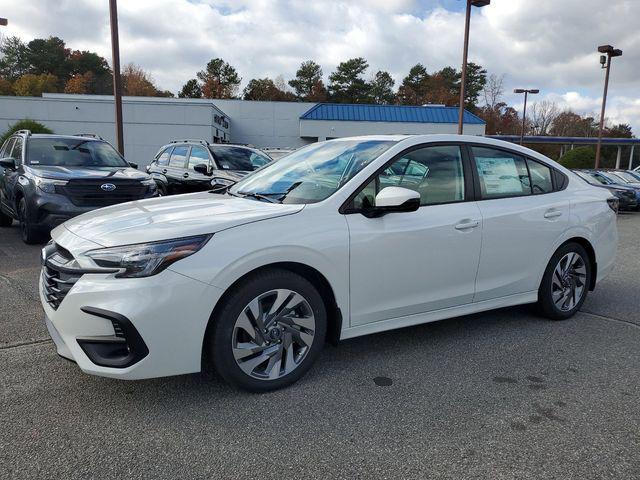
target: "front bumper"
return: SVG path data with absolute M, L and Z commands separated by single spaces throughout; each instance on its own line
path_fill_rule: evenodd
M 125 379 L 139 379 L 200 372 L 204 337 L 210 314 L 222 294 L 220 289 L 190 278 L 167 269 L 158 275 L 137 279 L 115 279 L 112 274 L 85 274 L 73 285 L 56 310 L 47 301 L 43 286 L 44 280 L 42 274 L 40 281 L 40 295 L 45 314 L 45 322 L 59 355 L 76 362 L 83 372 L 102 376 Z M 126 332 L 119 331 L 119 324 L 113 321 L 113 314 L 129 321 L 133 330 Z M 126 345 L 114 346 L 118 338 L 124 338 Z M 131 335 L 131 331 L 135 331 L 139 337 L 138 343 Z M 120 366 L 110 366 L 115 362 L 121 361 Z
M 66 221 L 79 215 L 101 208 L 94 206 L 78 206 L 74 204 L 64 195 L 57 193 L 46 193 L 36 189 L 36 194 L 30 197 L 30 204 L 28 210 L 32 224 L 37 227 L 48 230 L 51 230 Z M 154 189 L 139 199 L 151 198 L 157 196 L 157 190 Z

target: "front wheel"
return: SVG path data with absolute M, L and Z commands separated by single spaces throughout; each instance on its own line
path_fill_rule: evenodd
M 12 217 L 11 217 L 0 210 L 0 227 L 8 227 L 12 226 L 13 221 Z
M 544 316 L 553 320 L 562 320 L 572 317 L 580 308 L 586 299 L 591 279 L 591 265 L 588 253 L 582 246 L 576 243 L 568 243 L 557 250 L 552 257 L 545 271 L 538 293 L 538 308 Z
M 214 318 L 209 345 L 211 357 L 218 373 L 227 381 L 236 387 L 255 392 L 274 390 L 292 384 L 304 375 L 319 355 L 325 340 L 327 317 L 324 302 L 317 290 L 308 280 L 290 271 L 274 269 L 257 274 L 245 282 L 226 299 Z
M 18 218 L 20 225 L 21 237 L 25 244 L 33 244 L 40 243 L 43 239 L 42 232 L 33 226 L 29 218 L 28 211 L 25 199 L 21 198 L 18 204 Z

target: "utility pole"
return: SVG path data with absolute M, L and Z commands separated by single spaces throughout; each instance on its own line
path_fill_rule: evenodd
M 481 8 L 490 4 L 490 0 L 467 0 L 465 22 L 463 53 L 463 58 L 461 76 L 459 107 L 458 130 L 458 134 L 463 134 L 463 127 L 464 103 L 466 92 L 466 77 L 467 67 L 468 49 L 470 25 L 471 7 L 474 6 Z
M 601 68 L 606 69 L 604 89 L 598 133 L 598 139 L 595 160 L 595 169 L 599 168 L 601 153 L 601 144 L 604 125 L 607 95 L 611 63 L 611 59 L 622 55 L 622 50 L 618 49 L 614 49 L 611 45 L 603 45 L 598 47 L 598 52 L 602 53 L 600 60 Z
M 122 90 L 120 70 L 119 45 L 117 10 L 117 0 L 109 0 L 112 53 L 113 73 L 113 86 L 114 92 L 115 114 L 116 142 L 117 148 L 121 155 L 124 155 L 123 127 L 122 112 Z
M 526 111 L 528 94 L 538 94 L 540 89 L 514 89 L 514 93 L 518 94 L 523 93 L 525 94 L 524 101 L 522 127 L 520 139 L 520 145 L 522 145 L 524 137 L 526 124 Z

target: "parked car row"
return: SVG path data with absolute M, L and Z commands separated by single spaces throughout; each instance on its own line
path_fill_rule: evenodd
M 0 227 L 10 227 L 15 219 L 19 222 L 22 239 L 26 243 L 37 243 L 43 241 L 54 227 L 76 216 L 94 209 L 157 196 L 211 190 L 223 191 L 251 172 L 271 162 L 272 158 L 255 148 L 237 145 L 213 144 L 200 140 L 177 140 L 163 146 L 147 168 L 147 173 L 139 172 L 137 164 L 126 161 L 114 147 L 94 134 L 61 135 L 33 134 L 27 130 L 19 130 L 9 137 L 0 148 Z
M 620 210 L 640 210 L 640 172 L 636 170 L 606 170 L 583 169 L 574 171 L 577 175 L 592 185 L 609 190 L 612 194 L 618 198 Z

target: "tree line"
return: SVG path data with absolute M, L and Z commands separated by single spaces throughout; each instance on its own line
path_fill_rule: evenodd
M 358 57 L 341 62 L 328 76 L 328 85 L 323 82 L 324 74 L 322 66 L 312 60 L 302 61 L 293 78 L 287 81 L 281 76 L 249 79 L 244 89 L 240 91 L 242 79 L 236 68 L 221 58 L 214 58 L 182 86 L 177 96 L 181 98 L 234 99 L 273 101 L 293 101 L 413 105 L 436 104 L 458 106 L 462 73 L 451 65 L 430 73 L 422 62 L 413 65 L 397 87 L 389 72 L 381 70 L 371 72 L 366 58 Z M 112 94 L 112 72 L 107 60 L 94 52 L 68 49 L 61 38 L 34 39 L 26 43 L 17 37 L 7 37 L 0 42 L 0 95 L 40 96 L 44 92 L 59 92 L 81 94 Z M 522 128 L 522 119 L 519 112 L 504 101 L 504 76 L 490 75 L 480 64 L 468 63 L 464 107 L 486 121 L 486 134 L 520 135 Z M 580 115 L 570 110 L 561 110 L 556 103 L 545 100 L 532 103 L 525 126 L 525 135 L 596 136 L 598 124 L 592 115 Z M 156 96 L 173 97 L 174 93 L 157 87 L 151 75 L 139 66 L 129 63 L 122 70 L 123 94 L 131 96 Z M 608 125 L 605 137 L 633 137 L 630 125 L 625 124 Z

